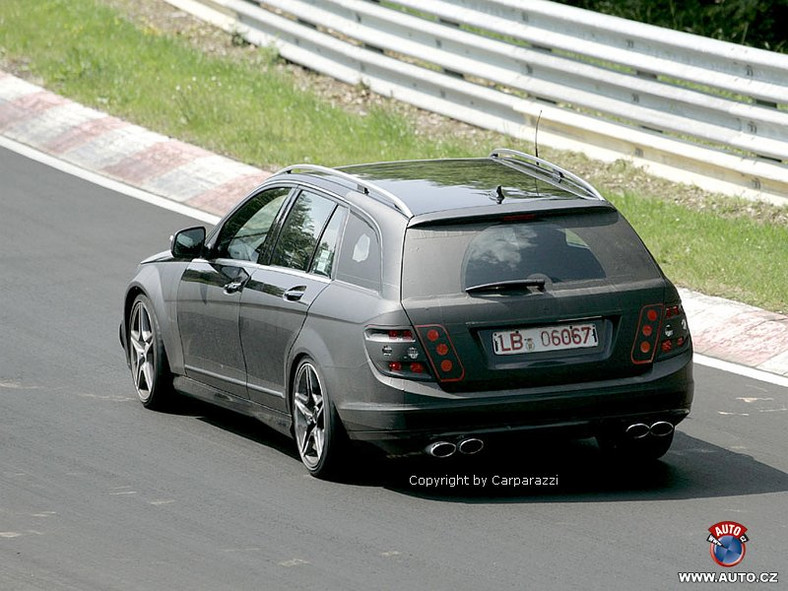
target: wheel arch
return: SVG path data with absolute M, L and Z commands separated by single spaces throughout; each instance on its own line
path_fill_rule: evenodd
M 293 355 L 288 374 L 289 386 L 287 396 L 291 417 L 291 434 L 303 463 L 313 476 L 324 479 L 332 479 L 341 475 L 346 466 L 345 461 L 349 452 L 350 442 L 344 425 L 332 400 L 331 389 L 326 372 L 319 362 L 309 351 L 299 350 Z M 299 368 L 313 366 L 305 371 L 316 374 L 319 383 L 322 403 L 318 403 L 310 396 L 304 401 L 305 411 L 301 404 L 298 411 L 294 408 L 295 383 L 299 375 Z M 314 435 L 315 429 L 323 429 L 323 438 Z M 316 412 L 317 404 L 322 404 L 322 412 Z M 318 445 L 320 439 L 323 443 Z
M 173 374 L 183 373 L 183 360 L 180 339 L 173 314 L 175 309 L 174 305 L 166 303 L 173 298 L 165 298 L 161 272 L 152 265 L 148 267 L 144 265 L 126 290 L 123 309 L 123 319 L 125 346 L 127 358 L 128 354 L 129 325 L 131 312 L 135 299 L 140 295 L 146 296 L 151 303 L 161 330 L 161 336 L 164 346 L 167 367 Z
M 293 357 L 286 372 L 287 380 L 285 387 L 285 399 L 288 415 L 292 420 L 292 410 L 294 386 L 296 372 L 299 365 L 303 359 L 311 358 L 307 352 L 303 351 Z M 294 421 L 291 420 L 290 432 L 294 437 Z
M 292 405 L 294 384 L 297 368 L 303 359 L 311 359 L 316 366 L 324 382 L 323 386 L 329 390 L 334 408 L 337 404 L 335 383 L 336 385 L 334 363 L 330 348 L 316 331 L 309 329 L 306 322 L 294 343 L 290 353 L 284 374 L 287 378 L 285 393 L 288 412 L 292 413 Z

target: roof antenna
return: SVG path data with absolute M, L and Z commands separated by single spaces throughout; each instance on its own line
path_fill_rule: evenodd
M 535 128 L 535 135 L 534 139 L 535 149 L 535 156 L 539 159 L 538 142 L 538 137 L 539 125 L 541 118 L 542 114 L 542 110 L 540 110 L 540 112 L 538 116 Z

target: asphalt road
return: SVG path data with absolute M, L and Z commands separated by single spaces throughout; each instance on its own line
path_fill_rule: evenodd
M 788 475 L 788 388 L 696 366 L 696 405 L 664 460 L 646 469 L 625 470 L 606 464 L 591 442 L 524 442 L 522 446 L 465 462 L 400 461 L 367 468 L 349 484 L 322 482 L 306 475 L 290 442 L 253 421 L 189 401 L 170 415 L 147 411 L 137 402 L 117 337 L 122 292 L 139 259 L 167 247 L 169 234 L 193 220 L 105 190 L 0 149 L 0 568 L 0 589 L 8 590 L 435 589 L 679 589 L 677 571 L 723 571 L 710 559 L 707 528 L 722 520 L 734 520 L 748 527 L 747 555 L 736 571 L 780 573 L 782 588 L 788 578 L 785 542 L 788 537 Z M 557 476 L 557 486 L 537 486 L 515 478 Z M 427 477 L 445 477 L 456 486 L 427 487 Z

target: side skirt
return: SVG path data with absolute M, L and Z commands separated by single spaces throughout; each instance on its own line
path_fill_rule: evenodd
M 175 376 L 173 383 L 174 389 L 180 393 L 200 400 L 259 420 L 266 425 L 287 436 L 292 438 L 292 418 L 288 415 L 268 408 L 253 401 L 235 396 L 197 381 L 185 376 Z

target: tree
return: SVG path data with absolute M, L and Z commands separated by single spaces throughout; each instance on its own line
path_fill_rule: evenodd
M 784 23 L 788 22 L 788 0 L 629 0 L 625 2 L 614 0 L 562 0 L 562 3 L 602 13 L 716 39 L 784 53 L 788 50 L 788 37 L 785 33 Z

